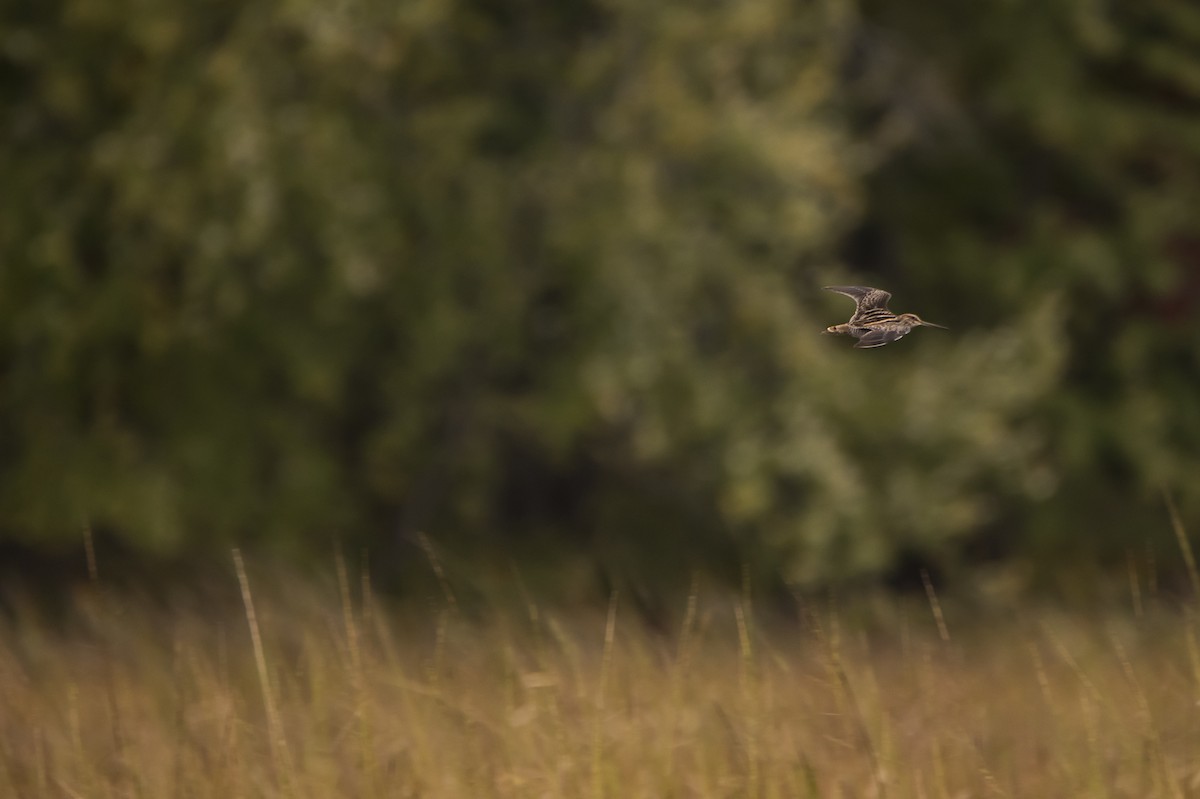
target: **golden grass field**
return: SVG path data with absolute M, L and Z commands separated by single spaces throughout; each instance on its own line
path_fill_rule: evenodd
M 1200 797 L 1200 618 L 1190 607 L 1159 601 L 1098 615 L 1031 609 L 936 621 L 930 604 L 892 598 L 863 625 L 829 600 L 801 606 L 797 621 L 766 621 L 747 596 L 681 596 L 676 632 L 651 633 L 617 597 L 607 610 L 557 612 L 526 604 L 515 609 L 461 610 L 450 591 L 417 606 L 390 607 L 344 576 L 333 589 L 281 585 L 249 564 L 223 602 L 151 602 L 92 586 L 74 599 L 66 621 L 42 622 L 32 610 L 9 613 L 0 626 L 0 796 L 25 797 L 649 797 Z

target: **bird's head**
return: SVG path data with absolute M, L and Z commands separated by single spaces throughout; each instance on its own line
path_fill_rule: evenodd
M 898 316 L 898 320 L 914 326 L 927 326 L 942 329 L 948 329 L 947 327 L 926 321 L 922 319 L 917 315 L 913 313 L 903 313 Z

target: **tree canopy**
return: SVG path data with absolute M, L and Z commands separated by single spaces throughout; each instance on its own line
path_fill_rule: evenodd
M 1112 558 L 1167 530 L 1159 492 L 1176 494 L 1187 517 L 1200 512 L 1200 423 L 1197 304 L 1200 287 L 1200 13 L 1184 0 L 1115 7 L 1081 2 L 684 2 L 478 0 L 182 2 L 54 0 L 6 9 L 0 30 L 0 466 L 0 536 L 48 549 L 74 545 L 84 524 L 104 529 L 139 551 L 172 555 L 250 541 L 298 554 L 323 551 L 334 535 L 374 548 L 424 529 L 462 548 L 584 546 L 619 571 L 740 563 L 806 586 L 886 572 L 912 553 L 951 568 L 976 545 L 1045 558 L 1068 553 Z M 892 290 L 894 307 L 949 326 L 870 352 L 819 335 L 852 307 L 820 286 L 855 282 Z

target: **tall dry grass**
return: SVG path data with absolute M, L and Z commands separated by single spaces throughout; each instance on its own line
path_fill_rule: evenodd
M 226 603 L 163 605 L 93 590 L 78 596 L 67 622 L 41 623 L 32 612 L 11 615 L 0 630 L 0 795 L 18 797 L 655 797 L 1200 797 L 1200 633 L 1195 615 L 1142 598 L 1134 611 L 1099 616 L 1029 609 L 986 621 L 898 601 L 870 628 L 841 618 L 848 612 L 829 602 L 804 608 L 800 622 L 761 622 L 748 598 L 694 595 L 680 608 L 678 629 L 670 636 L 652 633 L 615 597 L 609 608 L 558 613 L 534 606 L 461 611 L 451 590 L 417 608 L 386 608 L 345 576 L 331 589 L 276 584 L 241 560 Z

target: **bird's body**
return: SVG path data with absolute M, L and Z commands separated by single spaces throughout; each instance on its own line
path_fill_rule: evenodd
M 856 310 L 847 323 L 828 327 L 825 333 L 850 335 L 858 339 L 855 348 L 871 348 L 886 345 L 908 334 L 915 326 L 927 326 L 946 329 L 942 326 L 924 321 L 915 314 L 907 313 L 897 315 L 887 309 L 887 304 L 891 297 L 890 293 L 879 289 L 861 286 L 829 286 L 824 289 L 842 294 L 856 300 Z

